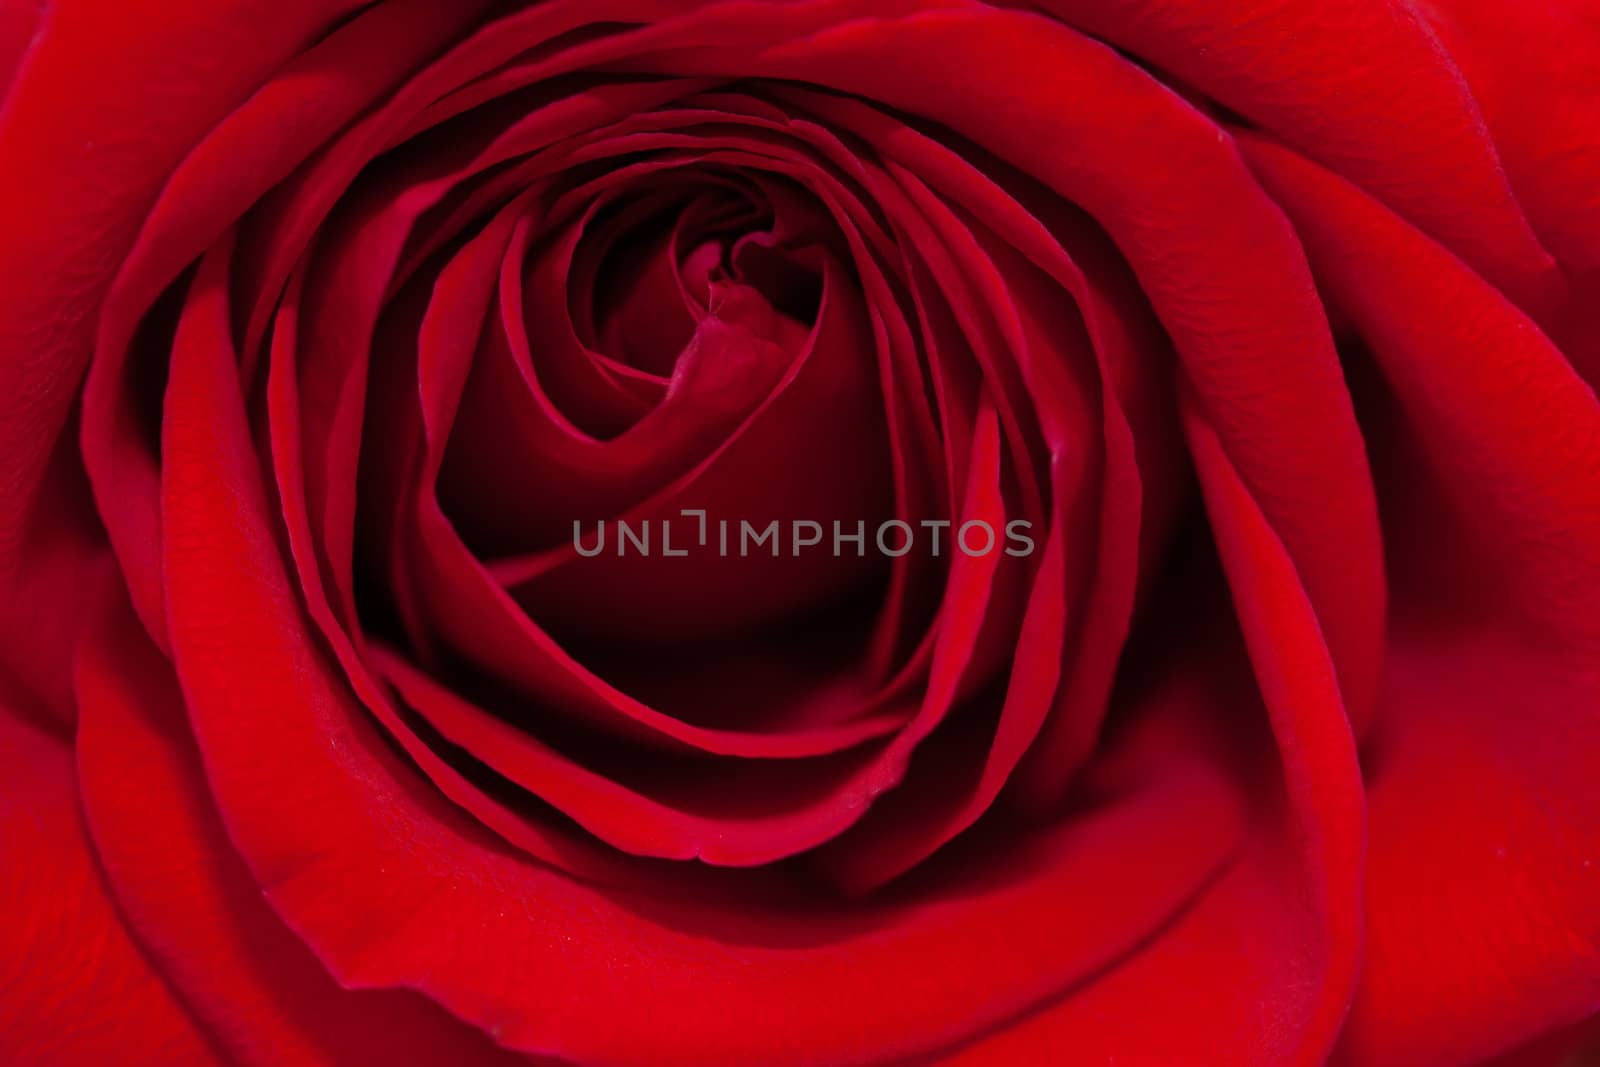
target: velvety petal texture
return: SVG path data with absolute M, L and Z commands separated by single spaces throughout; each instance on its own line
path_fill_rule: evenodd
M 20 697 L 7 692 L 0 727 L 6 786 L 0 805 L 0 844 L 6 857 L 0 891 L 5 917 L 0 933 L 4 964 L 0 966 L 0 1050 L 7 1062 L 54 1065 L 117 1061 L 133 1050 L 147 1061 L 197 1065 L 218 1062 L 207 1036 L 122 923 L 100 871 L 80 812 L 71 746 L 20 720 Z
M 1583 0 L 547 0 L 515 3 L 0 0 L 0 1063 L 75 1064 L 996 1065 L 1574 1067 L 1600 1035 L 1600 19 Z

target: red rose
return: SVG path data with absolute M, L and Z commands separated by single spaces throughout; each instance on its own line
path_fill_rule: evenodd
M 1600 34 L 1587 0 L 983 4 L 968 0 L 143 3 L 21 0 L 0 11 L 0 1063 L 288 1063 L 1434 1065 L 1560 1063 L 1600 1005 Z

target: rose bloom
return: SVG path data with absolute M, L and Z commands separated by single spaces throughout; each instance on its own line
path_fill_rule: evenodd
M 0 8 L 0 1064 L 1136 1065 L 1561 1066 L 1582 1062 L 1600 1006 L 1600 220 L 1600 9 L 1589 0 L 271 0 L 6 0 Z M 782 534 L 747 551 L 708 546 L 720 521 Z M 599 522 L 674 540 L 586 550 Z

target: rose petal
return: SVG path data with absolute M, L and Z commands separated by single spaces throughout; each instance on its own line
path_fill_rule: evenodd
M 219 1059 L 180 1001 L 151 967 L 125 929 L 103 884 L 82 822 L 70 746 L 23 722 L 19 697 L 8 691 L 0 708 L 0 852 L 6 859 L 0 866 L 0 989 L 0 1057 L 9 1063 L 65 1066 L 126 1061 L 131 1049 L 150 1061 L 180 1065 L 213 1064 Z
M 1600 271 L 1600 194 L 1595 181 L 1600 172 L 1600 15 L 1582 0 L 1546 0 L 1537 4 L 1506 6 L 1475 0 L 1437 0 L 1419 7 L 1458 62 L 1483 113 L 1513 186 L 1543 240 L 1567 266 L 1583 271 Z
M 101 512 L 143 621 L 159 642 L 165 642 L 159 559 L 159 477 L 157 447 L 148 430 L 148 383 L 164 380 L 165 351 L 132 353 L 140 323 L 160 293 L 224 233 L 253 202 L 311 155 L 325 140 L 447 40 L 459 34 L 474 10 L 471 5 L 453 5 L 449 11 L 422 0 L 369 8 L 292 61 L 192 148 L 167 180 L 114 279 L 98 322 L 95 356 L 85 388 L 83 450 Z
M 414 994 L 348 991 L 337 986 L 320 963 L 259 897 L 261 892 L 236 854 L 213 807 L 170 665 L 158 655 L 125 607 L 106 614 L 79 659 L 78 692 L 81 709 L 77 756 L 86 816 L 116 900 L 163 971 L 216 1038 L 238 1062 L 267 1065 L 342 1064 L 394 1059 L 420 1063 L 505 1064 L 528 1061 L 494 1048 L 487 1039 Z
M 1369 722 L 1381 662 L 1384 585 L 1375 507 L 1363 448 L 1315 288 L 1289 225 L 1251 177 L 1221 130 L 1115 52 L 1050 21 L 1013 11 L 965 8 L 847 23 L 791 42 L 769 44 L 754 58 L 742 39 L 738 54 L 713 48 L 639 59 L 641 69 L 698 74 L 732 74 L 758 62 L 765 73 L 856 93 L 939 122 L 1009 161 L 1088 211 L 1116 240 L 1140 279 L 1227 451 L 1300 570 L 1339 670 L 1346 709 L 1360 733 Z M 1022 106 L 1008 89 L 1029 84 L 1031 101 L 1109 100 L 1103 107 Z M 1004 81 L 986 77 L 997 68 L 1010 72 Z
M 1329 297 L 1360 331 L 1387 388 L 1372 423 L 1391 440 L 1383 503 L 1395 586 L 1396 629 L 1384 717 L 1368 768 L 1371 821 L 1367 907 L 1372 923 L 1364 979 L 1342 1042 L 1343 1063 L 1446 1065 L 1495 1055 L 1546 1030 L 1591 1015 L 1600 1001 L 1600 799 L 1592 786 L 1600 770 L 1600 739 L 1593 714 L 1600 657 L 1600 403 L 1550 341 L 1517 309 L 1447 252 L 1340 178 L 1262 138 L 1242 142 L 1252 165 L 1293 217 Z
M 1360 185 L 1429 232 L 1534 312 L 1548 307 L 1562 284 L 1548 253 L 1539 245 L 1511 188 L 1475 97 L 1417 9 L 1396 3 L 1353 4 L 1338 0 L 1302 0 L 1294 4 L 1244 0 L 1203 8 L 1160 0 L 1102 3 L 1095 0 L 1044 0 L 1040 7 L 1175 76 Z M 1503 53 L 1516 56 L 1561 54 L 1562 48 Z M 1502 7 L 1496 4 L 1493 16 L 1498 29 Z
M 64 703 L 70 688 L 70 653 L 83 599 L 36 575 L 55 566 L 34 559 L 35 537 L 54 538 L 65 524 L 52 498 L 79 490 L 69 467 L 64 484 L 48 471 L 89 359 L 99 306 L 114 272 L 166 177 L 185 152 L 268 76 L 355 4 L 304 0 L 184 9 L 92 2 L 51 7 L 27 58 L 27 77 L 13 86 L 0 111 L 0 158 L 29 161 L 0 172 L 0 273 L 9 280 L 0 296 L 0 454 L 7 458 L 0 499 L 0 626 L 5 664 L 54 707 Z
M 1235 839 L 1239 815 L 1232 789 L 1179 745 L 1163 744 L 1145 782 L 1097 815 L 1042 835 L 966 879 L 950 878 L 926 904 L 885 902 L 881 910 L 809 917 L 798 930 L 782 913 L 736 915 L 696 900 L 615 899 L 518 857 L 466 821 L 380 742 L 309 635 L 290 590 L 247 444 L 230 361 L 220 354 L 175 364 L 170 392 L 164 480 L 172 646 L 204 762 L 224 821 L 269 900 L 348 987 L 414 985 L 511 1047 L 608 1062 L 701 1063 L 718 1058 L 772 1063 L 844 1061 L 911 1052 L 951 1040 L 1063 987 L 1127 948 L 1180 905 Z M 1118 887 L 1074 909 L 1061 909 L 1062 894 L 1092 883 Z M 859 1005 L 870 992 L 877 1007 L 864 1030 Z M 630 1025 L 613 1025 L 616 1003 L 629 1004 Z M 1163 878 L 1140 878 L 1160 856 Z M 252 649 L 243 675 L 239 647 Z

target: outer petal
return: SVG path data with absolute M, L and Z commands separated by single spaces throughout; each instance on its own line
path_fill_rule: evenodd
M 1174 703 L 1218 725 L 1228 754 L 1256 777 L 1256 823 L 1235 861 L 1184 911 L 1137 953 L 1058 999 L 957 1052 L 951 1062 L 976 1067 L 1045 1063 L 1162 1067 L 1178 1064 L 1321 1064 L 1348 1002 L 1359 939 L 1353 930 L 1360 819 L 1348 733 L 1313 623 L 1283 564 L 1282 552 L 1225 469 L 1219 471 L 1212 506 L 1236 528 L 1229 566 L 1240 598 L 1274 591 L 1268 611 L 1255 611 L 1251 657 L 1269 681 L 1262 687 L 1273 710 L 1265 710 L 1236 635 L 1217 620 L 1203 630 L 1218 637 L 1195 644 L 1192 618 L 1158 635 L 1163 660 L 1190 641 L 1165 680 L 1133 711 L 1140 716 L 1161 716 Z M 1281 778 L 1273 769 L 1272 739 L 1263 736 L 1262 721 L 1270 717 L 1283 760 Z M 1188 591 L 1197 600 L 1224 601 L 1224 590 L 1209 583 Z M 1274 622 L 1286 627 L 1282 648 L 1276 650 L 1263 627 Z
M 75 631 L 90 596 L 81 582 L 63 583 L 52 575 L 87 566 L 63 557 L 62 532 L 76 545 L 76 504 L 62 502 L 82 492 L 76 457 L 55 458 L 93 342 L 96 314 L 115 269 L 166 176 L 189 146 L 289 56 L 354 3 L 301 0 L 174 5 L 146 0 L 63 0 L 33 24 L 24 64 L 0 111 L 0 278 L 0 448 L 0 661 L 54 706 L 66 703 Z M 0 41 L 15 33 L 9 12 Z M 0 77 L 5 69 L 7 44 L 0 44 Z
M 1463 68 L 1468 83 L 1483 110 L 1512 183 L 1542 239 L 1567 266 L 1584 271 L 1600 271 L 1600 8 L 1585 0 L 1542 0 L 1538 3 L 1509 4 L 1487 0 L 1434 0 L 1418 7 L 1431 18 L 1441 38 Z
M 48 1067 L 132 1061 L 186 1067 L 217 1062 L 205 1038 L 126 932 L 104 888 L 81 820 L 70 748 L 17 718 L 15 696 L 0 696 L 0 938 L 0 1062 Z
M 1226 0 L 1202 5 L 1169 0 L 1044 0 L 1041 6 L 1172 74 L 1356 182 L 1430 233 L 1528 305 L 1543 305 L 1559 284 L 1549 255 L 1538 243 L 1513 193 L 1474 99 L 1452 60 L 1410 4 L 1380 0 Z M 1506 5 L 1483 4 L 1498 24 Z
M 46 7 L 45 0 L 20 0 L 0 5 L 0 105 L 2 105 L 31 45 L 37 38 Z
M 1338 1061 L 1362 1067 L 1452 1065 L 1492 1056 L 1600 1008 L 1600 688 L 1600 404 L 1549 339 L 1502 297 L 1445 251 L 1339 178 L 1264 140 L 1248 139 L 1246 155 L 1296 222 L 1328 298 L 1358 329 L 1384 382 L 1370 391 L 1369 432 L 1384 439 L 1385 529 L 1394 583 L 1395 622 L 1383 719 L 1366 761 L 1370 808 L 1368 960 Z
M 1545 324 L 1591 385 L 1600 385 L 1600 201 L 1600 8 L 1583 0 L 1548 0 L 1527 4 L 1505 4 L 1474 0 L 1439 0 L 1421 7 L 1459 63 L 1483 110 L 1515 190 L 1540 237 L 1564 267 L 1573 294 L 1563 314 Z
M 261 900 L 260 890 L 236 855 L 214 810 L 171 671 L 126 607 L 120 607 L 92 631 L 77 671 L 80 706 L 78 760 L 87 817 L 115 895 L 152 955 L 236 1062 L 269 1065 L 325 1064 L 333 1067 L 366 1062 L 414 1062 L 422 1064 L 511 1064 L 529 1061 L 494 1048 L 482 1034 L 459 1023 L 415 994 L 344 991 Z

